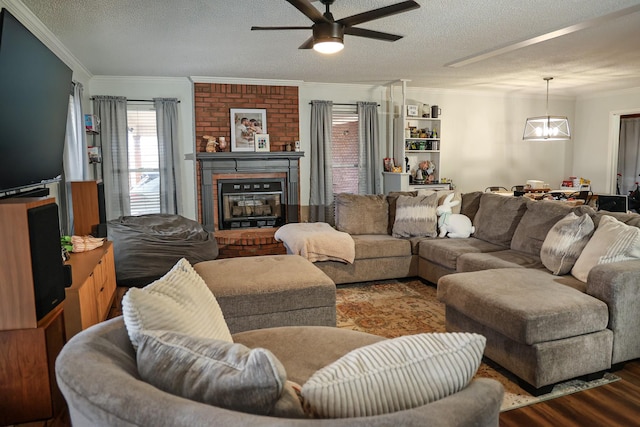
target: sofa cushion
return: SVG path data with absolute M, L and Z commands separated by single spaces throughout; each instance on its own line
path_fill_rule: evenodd
M 478 253 L 498 251 L 506 249 L 504 246 L 497 245 L 472 237 L 464 239 L 430 239 L 419 244 L 419 256 L 436 264 L 443 266 L 452 270 L 456 270 L 457 266 L 457 260 L 460 255 L 467 253 Z
M 640 258 L 640 228 L 627 225 L 623 223 L 611 216 L 605 215 L 600 219 L 599 224 L 593 235 L 582 251 L 571 271 L 572 275 L 581 281 L 586 282 L 588 277 L 589 271 L 596 265 L 628 260 Z
M 542 246 L 540 256 L 542 263 L 555 275 L 563 275 L 570 272 L 579 256 L 589 240 L 594 231 L 594 225 L 593 221 L 589 215 L 585 215 L 577 216 L 575 213 L 571 212 L 555 224 L 547 234 Z
M 462 195 L 462 201 L 460 209 L 460 213 L 470 218 L 472 223 L 479 208 L 481 196 L 485 193 L 479 191 L 475 191 L 477 192 L 466 193 Z
M 474 218 L 473 223 L 475 227 L 474 237 L 498 245 L 510 247 L 512 237 L 520 221 L 526 210 L 526 199 L 521 197 L 503 196 L 498 194 L 488 193 L 483 193 L 480 200 L 480 205 L 477 213 Z
M 275 356 L 267 350 L 259 348 L 251 350 L 243 345 L 212 339 L 198 338 L 184 334 L 166 331 L 153 331 L 141 334 L 137 354 L 138 373 L 143 380 L 163 391 L 192 400 L 224 408 L 248 413 L 296 418 L 305 416 L 292 384 L 287 384 L 285 369 Z
M 372 416 L 418 407 L 440 399 L 465 388 L 477 370 L 487 341 L 482 335 L 468 333 L 417 334 L 384 341 L 354 350 L 338 360 L 316 372 L 302 387 L 302 396 L 313 412 L 324 418 L 338 418 Z
M 388 235 L 355 235 L 353 238 L 355 245 L 356 260 L 372 258 L 403 257 L 411 255 L 411 243 L 409 240 L 396 238 Z
M 335 196 L 335 223 L 336 229 L 353 235 L 368 234 L 388 234 L 387 232 L 389 213 L 389 207 L 385 195 L 360 195 L 341 193 Z
M 441 278 L 438 283 L 438 299 L 477 322 L 488 327 L 513 340 L 528 345 L 571 337 L 603 330 L 607 327 L 609 317 L 607 304 L 600 300 L 561 283 L 562 277 L 554 276 L 544 269 L 506 268 L 448 275 Z
M 123 297 L 122 306 L 125 323 L 133 346 L 137 349 L 139 333 L 150 330 L 169 330 L 203 338 L 209 338 L 232 342 L 231 335 L 218 302 L 203 280 L 184 257 L 168 272 L 162 278 L 143 288 L 130 288 Z
M 539 257 L 527 253 L 508 249 L 510 250 L 497 251 L 486 253 L 468 253 L 460 255 L 457 261 L 456 272 L 467 272 L 476 271 L 499 268 L 544 268 L 544 267 Z
M 438 197 L 436 193 L 426 196 L 419 196 L 413 197 L 399 196 L 397 201 L 396 216 L 392 233 L 393 237 L 435 237 L 437 234 L 437 221 L 436 210 Z
M 520 251 L 539 256 L 542 245 L 548 232 L 557 222 L 568 214 L 573 208 L 565 203 L 554 201 L 541 201 L 527 200 L 527 207 L 526 211 L 518 224 L 511 241 L 511 249 Z

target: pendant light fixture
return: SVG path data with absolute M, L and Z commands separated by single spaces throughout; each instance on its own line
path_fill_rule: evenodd
M 567 117 L 561 116 L 550 116 L 548 112 L 549 98 L 549 82 L 554 77 L 545 77 L 544 79 L 547 83 L 546 106 L 546 116 L 533 117 L 527 118 L 523 136 L 523 140 L 540 141 L 570 140 L 571 138 L 569 125 Z

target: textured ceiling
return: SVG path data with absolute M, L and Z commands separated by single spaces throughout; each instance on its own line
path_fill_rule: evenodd
M 545 93 L 544 76 L 554 76 L 551 93 L 573 96 L 600 91 L 640 87 L 640 0 L 416 0 L 422 8 L 360 25 L 364 28 L 403 35 L 403 39 L 392 43 L 345 35 L 345 50 L 329 57 L 299 47 L 311 34 L 310 30 L 251 32 L 250 26 L 307 26 L 312 22 L 284 0 L 21 0 L 93 75 L 142 76 L 196 76 L 299 80 L 313 82 L 383 84 L 399 79 L 410 79 L 408 85 L 433 88 L 492 89 L 510 92 Z M 448 64 L 583 23 L 586 28 L 542 42 L 515 49 L 455 68 Z M 336 19 L 396 3 L 401 0 L 337 0 L 331 9 Z M 313 5 L 323 9 L 319 1 Z

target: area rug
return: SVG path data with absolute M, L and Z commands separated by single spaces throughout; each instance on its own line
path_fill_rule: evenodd
M 437 300 L 435 287 L 415 279 L 407 279 L 339 286 L 337 290 L 337 317 L 338 327 L 366 332 L 390 338 L 420 333 L 445 332 L 445 316 L 444 305 Z M 501 367 L 485 359 L 475 377 L 492 378 L 502 383 L 505 389 L 505 397 L 500 411 L 510 410 L 610 383 L 620 379 L 616 375 L 608 373 L 601 379 L 590 381 L 572 380 L 555 386 L 551 392 L 542 396 L 534 397 L 518 386 L 516 378 Z

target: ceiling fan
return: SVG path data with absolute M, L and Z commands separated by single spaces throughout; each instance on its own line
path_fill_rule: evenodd
M 334 53 L 344 48 L 343 39 L 345 34 L 350 35 L 386 41 L 397 41 L 403 36 L 354 27 L 357 25 L 421 7 L 416 1 L 409 0 L 350 16 L 336 21 L 330 11 L 330 7 L 334 0 L 319 0 L 326 6 L 324 15 L 307 0 L 286 0 L 311 20 L 314 24 L 308 27 L 298 26 L 263 27 L 253 26 L 250 30 L 313 30 L 313 35 L 298 48 L 301 49 L 312 49 L 324 53 Z

